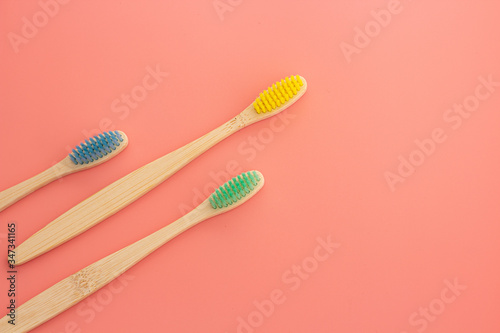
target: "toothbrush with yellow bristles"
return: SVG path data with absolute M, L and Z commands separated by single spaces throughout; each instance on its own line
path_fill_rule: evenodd
M 92 264 L 72 275 L 62 280 L 26 302 L 17 309 L 16 325 L 9 324 L 10 317 L 8 315 L 0 319 L 0 333 L 21 333 L 30 331 L 81 301 L 103 287 L 170 240 L 192 227 L 205 220 L 233 209 L 244 203 L 258 192 L 264 184 L 264 179 L 261 173 L 257 171 L 250 171 L 241 174 L 222 185 L 208 198 L 193 210 L 176 221 L 140 240 Z
M 103 163 L 120 153 L 128 145 L 128 139 L 124 132 L 118 131 L 108 131 L 94 136 L 86 140 L 79 145 L 75 147 L 69 155 L 61 161 L 46 170 L 31 178 L 0 192 L 0 212 L 36 190 L 63 176 L 93 167 Z
M 127 206 L 160 184 L 204 152 L 222 140 L 241 129 L 256 122 L 278 114 L 292 105 L 306 92 L 307 82 L 303 77 L 296 75 L 277 82 L 260 94 L 256 100 L 235 117 L 222 125 L 196 140 L 134 171 L 118 180 L 86 199 L 58 217 L 18 246 L 16 250 L 15 261 L 17 265 L 25 263 L 73 238 Z

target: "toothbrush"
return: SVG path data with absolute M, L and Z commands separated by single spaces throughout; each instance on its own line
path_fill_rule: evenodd
M 33 177 L 1 192 L 0 193 L 0 212 L 36 190 L 63 176 L 93 167 L 105 162 L 115 156 L 127 146 L 128 142 L 127 136 L 122 131 L 108 131 L 95 136 L 75 147 L 69 155 L 61 161 L 48 169 Z
M 20 306 L 17 311 L 18 315 L 15 326 L 8 323 L 9 316 L 3 317 L 0 321 L 0 332 L 6 333 L 13 332 L 26 332 L 33 329 L 71 307 L 106 285 L 157 249 L 186 230 L 205 220 L 233 209 L 247 201 L 259 191 L 264 184 L 264 179 L 261 173 L 257 171 L 251 171 L 241 174 L 221 186 L 196 208 L 176 221 L 140 240 L 92 264 L 57 283 Z
M 235 117 L 207 134 L 168 154 L 136 170 L 116 181 L 78 204 L 51 222 L 18 246 L 16 250 L 16 264 L 20 265 L 29 261 L 73 238 L 117 212 L 133 202 L 160 184 L 201 154 L 222 140 L 241 129 L 249 125 L 277 114 L 292 105 L 306 92 L 307 84 L 304 78 L 297 75 L 282 80 L 274 84 L 258 96 L 256 100 Z

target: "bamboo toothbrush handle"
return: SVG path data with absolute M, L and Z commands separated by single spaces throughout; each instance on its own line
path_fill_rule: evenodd
M 8 324 L 9 316 L 3 317 L 0 322 L 0 332 L 4 333 L 25 332 L 31 330 L 61 313 L 92 294 L 116 278 L 158 248 L 184 231 L 213 215 L 212 210 L 207 200 L 200 207 L 174 222 L 152 234 L 102 259 L 92 264 L 59 282 L 26 302 L 17 309 L 16 326 Z
M 196 140 L 126 175 L 78 204 L 41 229 L 16 248 L 16 264 L 22 264 L 66 242 L 124 208 L 160 184 L 191 161 L 228 136 L 246 126 L 246 120 L 239 114 L 238 116 Z
M 37 175 L 3 191 L 0 194 L 0 212 L 36 190 L 59 178 L 74 171 L 67 162 L 71 163 L 68 157 L 62 161 Z

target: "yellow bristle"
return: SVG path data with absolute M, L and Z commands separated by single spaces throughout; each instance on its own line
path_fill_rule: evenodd
M 268 90 L 269 95 L 271 96 L 273 100 L 279 108 L 280 105 L 281 107 L 281 103 L 272 87 L 269 87 Z
M 269 91 L 264 91 L 264 94 L 266 97 L 267 102 L 270 104 L 273 109 L 276 107 L 276 104 L 268 92 Z
M 278 89 L 278 87 L 275 82 L 271 88 L 273 98 L 276 100 L 276 104 L 278 104 L 278 106 L 282 106 L 280 105 L 286 102 L 285 101 L 283 98 L 283 97 Z
M 268 92 L 265 90 L 264 89 L 263 94 L 265 101 L 269 102 L 270 97 L 269 96 Z
M 283 92 L 284 90 L 287 100 L 288 101 L 292 96 L 293 98 L 293 93 L 290 89 L 285 79 L 284 78 L 281 82 L 282 88 L 283 86 Z
M 259 97 L 258 102 L 258 104 L 260 108 L 261 113 L 262 112 L 265 112 L 266 109 L 264 104 L 263 103 L 260 99 Z
M 292 76 L 291 78 L 294 85 L 297 90 L 300 90 L 300 85 L 295 76 Z
M 285 102 L 285 98 L 284 100 L 283 96 L 279 90 L 277 84 L 273 84 L 273 90 L 275 93 L 277 97 L 283 105 L 283 103 Z
M 263 100 L 263 102 L 267 111 L 271 111 L 272 109 L 271 105 L 269 104 L 267 100 Z
M 255 110 L 258 112 L 256 113 L 260 113 L 260 108 L 257 102 L 257 101 L 258 100 L 254 101 L 253 105 Z
M 294 95 L 297 94 L 297 88 L 296 90 L 295 86 L 289 77 L 287 77 L 286 80 L 289 88 L 290 88 Z
M 288 101 L 290 97 L 285 89 L 284 81 L 283 79 L 280 83 L 279 88 L 280 91 L 286 102 L 287 101 Z
M 297 81 L 298 81 L 299 85 L 299 86 L 303 86 L 303 83 L 300 76 L 298 75 L 295 76 Z

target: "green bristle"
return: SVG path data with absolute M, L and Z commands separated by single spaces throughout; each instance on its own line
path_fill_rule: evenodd
M 255 171 L 243 173 L 233 178 L 223 185 L 218 188 L 209 198 L 209 202 L 214 209 L 226 207 L 235 203 L 244 197 L 252 191 L 258 184 L 261 180 L 259 176 Z

